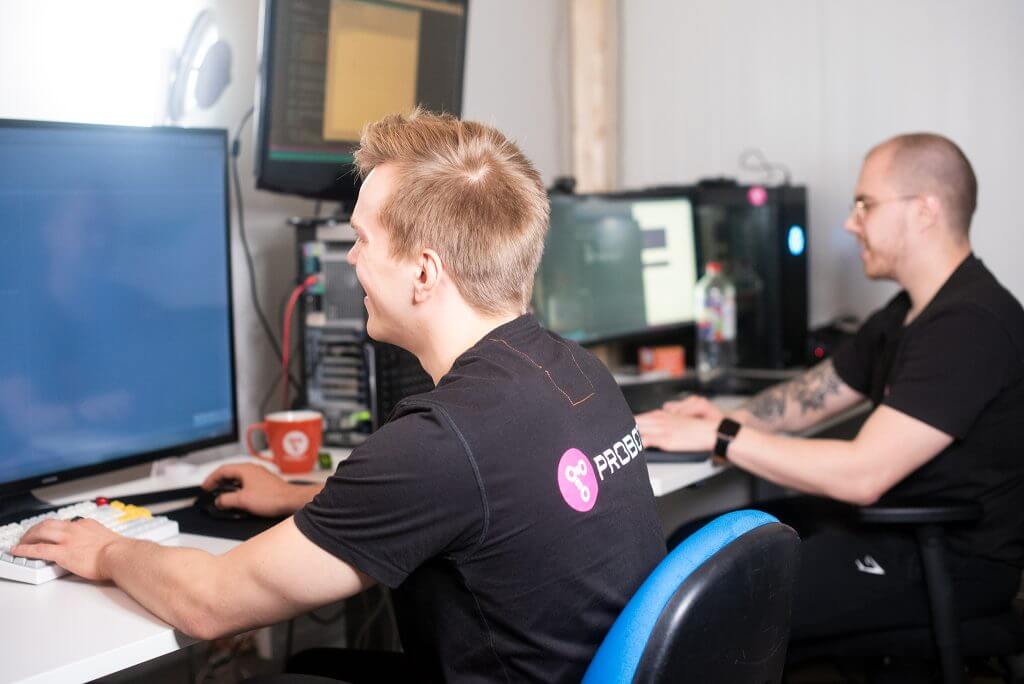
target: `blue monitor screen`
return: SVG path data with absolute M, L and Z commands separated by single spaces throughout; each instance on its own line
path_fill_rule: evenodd
M 0 486 L 53 473 L 100 466 L 190 445 L 209 444 L 236 435 L 226 199 L 226 155 L 224 131 L 103 127 L 0 121 Z

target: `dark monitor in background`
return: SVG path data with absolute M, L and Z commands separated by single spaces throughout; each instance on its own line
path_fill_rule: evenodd
M 669 329 L 694 322 L 694 288 L 697 278 L 698 256 L 696 252 L 693 209 L 689 198 L 683 195 L 651 197 L 638 193 L 618 195 L 551 195 L 551 220 L 542 261 L 537 274 L 533 298 L 534 310 L 545 327 L 569 339 L 585 343 L 607 341 Z
M 415 106 L 460 115 L 468 0 L 264 0 L 261 13 L 261 69 L 258 92 L 256 175 L 258 188 L 321 199 L 353 203 L 359 186 L 351 164 L 363 125 L 391 113 L 409 113 Z
M 226 133 L 222 130 L 117 127 L 0 120 L 0 379 L 0 512 L 32 504 L 24 495 L 31 488 L 191 450 L 237 441 L 226 164 Z

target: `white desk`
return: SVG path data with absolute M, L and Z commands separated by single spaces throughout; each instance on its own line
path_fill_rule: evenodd
M 83 682 L 119 671 L 188 646 L 196 640 L 173 629 L 111 584 L 98 585 L 72 576 L 66 576 L 38 586 L 0 580 L 0 602 L 3 618 L 0 622 L 0 681 L 37 684 Z M 184 534 L 165 542 L 169 545 L 200 548 L 216 554 L 224 553 L 239 542 Z
M 177 631 L 144 608 L 113 584 L 97 584 L 67 575 L 37 586 L 0 579 L 0 683 L 62 684 L 87 681 L 125 669 L 191 645 L 196 640 Z M 38 492 L 44 500 L 60 505 L 100 495 L 112 497 L 198 485 L 218 465 L 231 462 L 264 462 L 242 456 L 199 465 L 182 464 L 162 476 L 146 477 L 106 487 L 70 493 L 66 485 L 56 490 L 57 495 L 46 496 L 47 490 Z M 239 541 L 186 534 L 165 541 L 165 545 L 197 548 L 216 554 L 222 554 L 237 545 Z M 180 502 L 148 507 L 156 512 L 188 503 Z M 303 478 L 327 478 L 327 471 L 315 472 Z
M 648 464 L 648 471 L 654 495 L 660 497 L 688 486 L 695 484 L 724 471 L 727 467 L 712 464 L 709 460 L 704 462 L 672 464 L 666 463 L 654 463 Z

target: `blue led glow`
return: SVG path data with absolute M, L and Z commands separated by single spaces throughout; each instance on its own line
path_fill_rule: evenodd
M 806 243 L 803 227 L 795 224 L 788 229 L 787 240 L 788 248 L 792 255 L 797 256 L 801 255 L 804 251 Z

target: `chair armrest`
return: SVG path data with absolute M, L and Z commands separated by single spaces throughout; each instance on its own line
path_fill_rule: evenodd
M 982 505 L 972 502 L 950 501 L 918 502 L 909 501 L 889 503 L 858 508 L 855 515 L 860 522 L 878 524 L 906 524 L 913 525 L 973 522 L 981 519 L 983 512 Z

